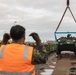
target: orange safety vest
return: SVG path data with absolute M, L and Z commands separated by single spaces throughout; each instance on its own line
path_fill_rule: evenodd
M 31 63 L 32 59 L 33 47 L 28 46 L 24 45 L 16 44 L 11 43 L 13 44 L 9 44 L 7 45 L 1 46 L 0 51 L 0 75 L 35 75 L 35 65 L 34 65 Z

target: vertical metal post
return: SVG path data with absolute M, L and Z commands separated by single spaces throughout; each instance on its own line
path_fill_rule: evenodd
M 70 5 L 69 1 L 70 0 L 67 0 L 67 7 L 69 7 L 69 3 Z

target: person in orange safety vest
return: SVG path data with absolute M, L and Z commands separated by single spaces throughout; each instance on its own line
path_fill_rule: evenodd
M 47 53 L 45 48 L 41 43 L 41 41 L 37 33 L 33 33 L 29 35 L 32 36 L 34 40 L 35 40 L 37 44 L 36 48 L 35 48 L 31 46 L 24 45 L 25 37 L 25 28 L 23 26 L 19 25 L 14 25 L 16 26 L 12 26 L 10 30 L 10 34 L 12 41 L 12 43 L 6 45 L 2 45 L 0 48 L 0 75 L 36 75 L 35 69 L 35 65 L 36 65 L 35 61 L 38 61 L 37 64 L 46 63 L 47 59 Z

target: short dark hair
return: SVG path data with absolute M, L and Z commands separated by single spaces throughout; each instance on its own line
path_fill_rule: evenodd
M 16 26 L 12 26 L 10 30 L 10 35 L 13 40 L 17 40 L 21 38 L 25 35 L 25 28 L 23 26 L 19 25 L 14 25 Z

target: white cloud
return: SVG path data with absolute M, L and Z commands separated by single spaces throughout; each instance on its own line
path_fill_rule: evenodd
M 28 39 L 29 36 L 28 36 L 31 32 L 35 32 L 39 33 L 39 34 L 42 39 L 42 40 L 51 39 L 49 40 L 54 39 L 54 32 L 61 18 L 66 7 L 66 0 L 65 1 L 63 0 L 0 0 L 0 26 L 1 30 L 0 32 L 0 36 L 2 36 L 1 32 L 2 34 L 2 30 L 4 34 L 5 29 L 6 31 L 8 30 L 12 27 L 10 26 L 13 26 L 15 21 L 17 21 L 16 25 L 17 24 L 20 24 L 24 26 L 26 28 L 27 32 L 27 39 L 25 40 L 33 40 L 31 39 L 32 38 Z M 75 24 L 73 19 L 70 13 L 69 14 L 68 10 L 64 18 L 62 23 L 61 24 L 59 28 L 60 31 L 73 30 L 74 30 L 74 32 L 76 27 L 73 27 Z M 75 4 L 76 2 L 75 0 L 71 0 L 71 1 L 70 5 L 73 12 L 76 18 Z

